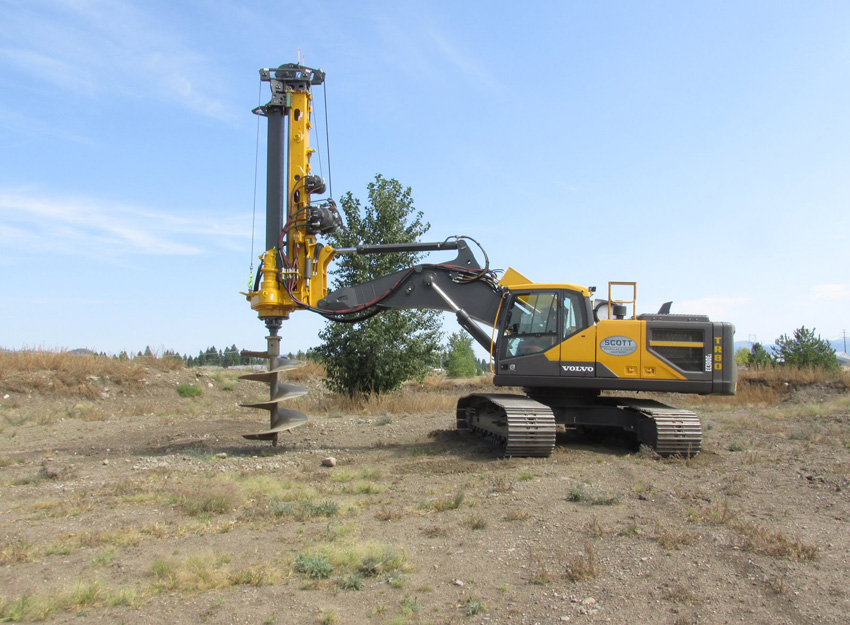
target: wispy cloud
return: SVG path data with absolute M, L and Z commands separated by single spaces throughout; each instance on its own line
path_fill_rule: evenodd
M 102 97 L 106 94 L 137 98 L 151 98 L 173 102 L 204 115 L 231 122 L 236 116 L 224 102 L 219 81 L 207 80 L 216 73 L 214 61 L 190 48 L 185 38 L 164 19 L 157 19 L 145 10 L 145 5 L 118 0 L 31 0 L 25 3 L 4 3 L 3 19 L 0 23 L 0 64 L 24 73 L 43 83 L 46 89 L 61 89 L 94 97 Z
M 829 284 L 815 285 L 813 288 L 813 294 L 816 299 L 837 300 L 850 299 L 850 285 L 846 283 L 842 283 L 838 284 Z
M 416 21 L 412 23 L 400 22 L 392 16 L 381 14 L 374 17 L 375 24 L 386 49 L 391 51 L 386 60 L 404 73 L 415 77 L 418 83 L 424 80 L 445 84 L 449 81 L 469 82 L 481 87 L 496 91 L 503 88 L 495 77 L 486 68 L 480 57 L 472 51 L 464 49 L 462 39 L 453 40 L 444 34 L 442 28 L 435 17 L 418 13 L 413 17 Z
M 179 216 L 146 208 L 115 203 L 95 198 L 61 197 L 35 193 L 0 189 L 0 236 L 4 242 L 4 251 L 24 251 L 30 253 L 49 242 L 52 249 L 68 254 L 108 256 L 141 255 L 196 255 L 213 248 L 240 249 L 251 236 L 237 217 L 202 213 L 183 213 Z

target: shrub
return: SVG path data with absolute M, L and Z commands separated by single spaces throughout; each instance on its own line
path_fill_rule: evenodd
M 188 398 L 192 398 L 200 396 L 203 394 L 203 390 L 199 387 L 192 384 L 182 383 L 177 386 L 177 392 L 180 397 Z

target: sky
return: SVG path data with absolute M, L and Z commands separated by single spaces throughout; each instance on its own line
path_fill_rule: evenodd
M 335 198 L 348 191 L 361 198 L 377 173 L 411 187 L 416 206 L 431 225 L 428 240 L 468 234 L 482 243 L 495 268 L 513 267 L 535 281 L 594 285 L 604 294 L 608 281 L 637 281 L 638 312 L 651 312 L 670 299 L 675 313 L 699 313 L 736 324 L 736 339 L 768 342 L 803 325 L 832 340 L 850 328 L 850 3 L 842 1 L 528 1 L 259 2 L 251 0 L 0 0 L 0 348 L 88 349 L 109 352 L 171 349 L 191 355 L 210 346 L 264 349 L 265 328 L 242 296 L 264 241 L 265 122 L 250 111 L 269 99 L 268 84 L 260 84 L 258 69 L 297 61 L 326 70 L 326 88 L 315 88 L 314 170 L 328 178 Z M 283 352 L 315 347 L 324 320 L 300 310 L 281 329 Z

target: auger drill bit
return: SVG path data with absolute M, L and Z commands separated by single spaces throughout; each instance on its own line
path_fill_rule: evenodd
M 280 337 L 278 333 L 282 323 L 282 318 L 266 318 L 265 322 L 269 332 L 266 352 L 255 352 L 243 350 L 242 355 L 268 359 L 268 371 L 260 373 L 249 373 L 239 377 L 243 379 L 267 383 L 269 387 L 269 399 L 240 405 L 244 407 L 268 410 L 270 414 L 270 429 L 252 434 L 246 434 L 242 437 L 251 440 L 270 440 L 273 446 L 277 446 L 279 433 L 302 425 L 308 420 L 306 415 L 298 411 L 280 407 L 281 402 L 307 394 L 307 389 L 301 386 L 280 382 L 278 376 L 282 372 L 303 366 L 304 362 L 280 358 Z

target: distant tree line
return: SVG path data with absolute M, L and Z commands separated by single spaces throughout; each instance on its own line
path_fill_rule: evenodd
M 222 350 L 212 346 L 204 350 L 200 350 L 197 356 L 182 355 L 174 350 L 166 349 L 159 354 L 155 352 L 148 345 L 144 351 L 139 351 L 135 354 L 124 350 L 111 358 L 121 361 L 151 359 L 160 359 L 165 360 L 172 359 L 181 361 L 186 367 L 200 367 L 204 366 L 225 368 L 237 366 L 260 365 L 265 365 L 267 361 L 261 358 L 253 358 L 241 355 L 241 350 L 235 344 Z M 290 352 L 284 356 L 288 358 L 298 360 L 313 360 L 317 359 L 314 349 L 305 352 L 301 350 L 295 353 Z M 109 357 L 105 352 L 98 355 Z M 88 350 L 84 350 L 89 353 L 95 353 Z M 82 352 L 83 350 L 74 350 Z

